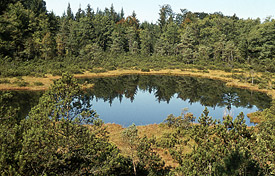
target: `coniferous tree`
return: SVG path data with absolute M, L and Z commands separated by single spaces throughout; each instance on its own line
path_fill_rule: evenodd
M 66 10 L 66 15 L 68 20 L 74 20 L 74 15 L 70 6 L 70 3 L 68 3 L 67 12 Z
M 181 38 L 181 42 L 178 44 L 177 49 L 179 53 L 180 54 L 181 54 L 188 64 L 189 64 L 194 62 L 193 58 L 194 59 L 195 46 L 198 42 L 195 34 L 191 27 L 187 27 L 187 28 L 183 34 L 182 34 Z
M 142 30 L 140 34 L 141 48 L 141 53 L 144 55 L 151 55 L 149 54 L 153 53 L 154 48 L 153 46 L 153 42 L 152 38 L 153 38 L 152 32 L 148 29 L 147 28 L 143 30 Z
M 54 174 L 75 175 L 83 174 L 102 175 L 108 175 L 111 173 L 115 173 L 117 169 L 124 169 L 119 166 L 119 161 L 125 160 L 118 152 L 116 147 L 108 142 L 105 129 L 102 126 L 102 122 L 90 107 L 89 100 L 87 100 L 79 94 L 80 88 L 75 79 L 70 75 L 64 74 L 60 80 L 56 81 L 49 91 L 43 95 L 38 105 L 32 109 L 28 118 L 22 122 L 23 131 L 22 148 L 19 160 L 20 167 L 19 172 L 26 175 Z M 90 127 L 86 126 L 90 123 Z
M 161 7 L 159 14 L 160 16 L 158 21 L 161 31 L 164 31 L 165 30 L 168 18 L 174 14 L 172 14 L 173 12 L 170 5 L 167 4 L 162 6 Z

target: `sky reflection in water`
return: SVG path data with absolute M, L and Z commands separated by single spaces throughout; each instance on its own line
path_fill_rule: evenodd
M 105 89 L 98 85 L 103 84 L 104 86 L 108 85 L 104 93 L 107 95 L 103 95 L 97 91 L 99 90 L 94 90 L 92 102 L 94 108 L 99 115 L 100 118 L 106 123 L 113 123 L 120 124 L 126 127 L 134 123 L 137 125 L 143 125 L 163 122 L 169 114 L 174 114 L 175 116 L 179 116 L 183 108 L 188 108 L 188 112 L 192 112 L 196 117 L 196 122 L 206 106 L 210 112 L 209 115 L 216 119 L 222 120 L 223 115 L 228 111 L 226 107 L 230 104 L 231 106 L 230 114 L 236 117 L 242 111 L 245 115 L 245 119 L 248 126 L 254 125 L 246 116 L 247 113 L 254 112 L 261 108 L 267 108 L 264 106 L 268 106 L 270 99 L 266 95 L 256 92 L 251 93 L 246 90 L 225 87 L 224 92 L 216 90 L 212 91 L 208 89 L 213 95 L 206 95 L 197 91 L 202 89 L 200 88 L 205 86 L 205 81 L 201 82 L 201 81 L 206 79 L 199 79 L 196 86 L 193 80 L 193 85 L 197 88 L 192 87 L 192 91 L 197 92 L 195 96 L 188 94 L 184 97 L 178 98 L 179 94 L 184 94 L 187 90 L 176 91 L 169 97 L 166 93 L 161 91 L 166 90 L 167 82 L 164 88 L 158 85 L 164 85 L 162 77 L 155 76 L 156 80 L 160 80 L 156 83 L 149 78 L 140 78 L 145 76 L 141 76 L 136 80 L 135 78 L 136 88 L 129 78 L 124 77 L 108 78 L 108 81 L 99 79 L 91 81 L 95 84 L 95 89 Z M 151 85 L 145 86 L 139 82 L 147 82 L 143 80 L 146 79 Z M 125 92 L 130 92 L 133 94 L 130 97 L 126 98 Z M 181 78 L 177 77 L 172 81 L 178 82 L 181 81 Z M 258 102 L 254 106 L 256 100 L 264 101 L 263 105 Z M 125 84 L 121 86 L 121 82 L 116 79 L 122 79 Z M 217 81 L 217 86 L 221 87 L 222 83 Z M 223 94 L 222 99 L 216 102 L 217 97 L 221 97 Z M 178 84 L 174 90 L 178 90 L 179 85 Z M 214 80 L 209 80 L 212 85 Z M 129 83 L 131 88 L 127 89 Z M 140 84 L 143 88 L 139 88 Z M 233 92 L 237 89 L 237 93 Z M 167 94 L 171 95 L 171 91 Z M 159 96 L 163 94 L 163 98 Z M 193 98 L 191 102 L 189 98 Z M 252 96 L 250 97 L 243 97 L 245 96 Z M 205 99 L 209 100 L 208 103 Z M 125 81 L 126 78 L 129 81 Z

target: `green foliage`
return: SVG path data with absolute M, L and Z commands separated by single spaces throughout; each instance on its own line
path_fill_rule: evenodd
M 146 68 L 142 68 L 141 71 L 144 72 L 150 72 L 150 69 Z
M 25 87 L 29 85 L 29 83 L 22 80 L 17 80 L 12 83 L 15 84 L 20 87 Z
M 245 175 L 265 175 L 270 173 L 270 167 L 273 167 L 267 160 L 263 161 L 258 157 L 256 157 L 255 148 L 262 147 L 260 143 L 258 143 L 259 139 L 254 129 L 248 129 L 245 124 L 244 117 L 242 113 L 234 120 L 229 116 L 224 117 L 223 123 L 217 123 L 208 116 L 208 111 L 206 108 L 199 119 L 199 125 L 195 125 L 188 135 L 195 144 L 192 144 L 193 148 L 192 153 L 184 154 L 183 148 L 177 148 L 171 151 L 172 156 L 179 162 L 180 166 L 173 171 L 174 174 L 187 175 Z
M 192 113 L 185 113 L 185 109 L 182 114 L 180 115 L 182 116 L 175 117 L 175 116 L 171 114 L 165 119 L 164 124 L 165 124 L 169 127 L 185 129 L 187 129 L 191 127 L 191 123 L 195 121 L 195 118 Z
M 154 45 L 153 35 L 147 27 L 146 29 L 141 31 L 140 37 L 141 43 L 141 54 L 146 55 L 144 56 L 149 55 L 152 53 L 153 53 L 154 49 L 153 47 Z
M 121 173 L 129 176 L 128 166 L 129 160 L 121 155 L 116 147 L 108 142 L 106 130 L 102 126 L 102 121 L 98 119 L 96 113 L 92 110 L 88 100 L 78 94 L 80 91 L 80 87 L 72 76 L 68 74 L 63 74 L 62 78 L 56 81 L 49 91 L 44 94 L 41 98 L 38 105 L 33 108 L 26 119 L 22 120 L 19 124 L 11 122 L 15 115 L 11 108 L 3 103 L 11 96 L 8 94 L 1 95 L 1 112 L 4 118 L 1 118 L 1 128 L 0 132 L 1 138 L 1 159 L 0 164 L 1 170 L 1 174 L 36 175 L 80 175 L 78 174 L 107 175 Z M 122 162 L 127 165 L 121 165 Z
M 10 84 L 11 82 L 7 79 L 2 79 L 1 81 L 0 79 L 0 84 Z
M 255 158 L 258 158 L 259 163 L 260 161 L 260 166 L 266 169 L 264 170 L 266 175 L 271 174 L 275 175 L 275 164 L 274 166 L 275 160 L 275 154 L 274 156 L 275 148 L 275 137 L 274 133 L 275 121 L 274 114 L 275 116 L 275 105 L 273 100 L 271 108 L 270 106 L 270 108 L 263 111 L 262 114 L 264 116 L 265 120 L 258 125 L 259 131 L 256 135 L 256 141 L 257 145 L 253 149 Z
M 34 82 L 34 85 L 37 86 L 42 86 L 45 85 L 41 82 Z
M 131 155 L 131 156 L 133 167 L 134 174 L 137 175 L 137 172 L 138 160 L 136 151 L 138 146 L 139 141 L 138 132 L 137 128 L 136 128 L 135 124 L 133 124 L 127 128 L 122 132 L 122 136 L 124 140 L 130 151 Z
M 128 146 L 131 154 L 131 157 L 135 176 L 136 175 L 163 175 L 165 171 L 164 168 L 165 163 L 164 162 L 159 155 L 154 151 L 153 150 L 152 145 L 156 142 L 152 139 L 148 139 L 145 135 L 142 139 L 138 135 L 138 130 L 135 125 L 136 124 L 133 124 L 127 128 L 122 132 L 122 136 L 126 145 Z
M 0 92 L 0 139 L 1 137 L 0 144 L 1 148 L 0 149 L 0 174 L 3 175 L 17 175 L 18 173 L 18 165 L 16 157 L 17 157 L 18 151 L 19 149 L 20 151 L 20 126 L 18 125 L 17 112 L 19 110 L 18 107 L 14 108 L 10 105 L 10 99 L 14 96 L 10 93 L 6 92 Z
M 127 145 L 128 143 L 130 148 L 135 148 L 137 144 L 137 142 L 139 139 L 138 135 L 138 131 L 135 124 L 132 124 L 132 125 L 125 129 L 122 134 L 123 140 L 124 138 L 126 143 L 127 141 Z
M 89 4 L 86 10 L 79 8 L 78 12 L 74 15 L 69 4 L 66 13 L 60 17 L 46 11 L 45 1 L 41 0 L 31 1 L 8 1 L 0 11 L 2 21 L 0 27 L 0 53 L 5 62 L 1 67 L 1 77 L 24 75 L 31 75 L 35 73 L 52 73 L 57 76 L 66 71 L 73 73 L 81 73 L 94 67 L 103 67 L 107 69 L 111 65 L 117 68 L 130 68 L 137 67 L 141 68 L 166 69 L 182 68 L 186 64 L 195 64 L 201 66 L 210 65 L 216 69 L 229 69 L 249 66 L 258 71 L 266 71 L 273 72 L 275 63 L 273 60 L 274 56 L 273 48 L 274 32 L 274 20 L 266 20 L 263 24 L 258 20 L 249 19 L 245 20 L 234 16 L 225 16 L 220 13 L 209 14 L 205 13 L 193 13 L 185 9 L 179 14 L 175 14 L 169 5 L 164 5 L 160 8 L 158 24 L 144 22 L 140 24 L 135 13 L 127 17 L 123 17 L 125 12 L 116 13 L 113 6 L 109 9 L 94 11 Z M 53 65 L 57 62 L 62 62 L 64 68 L 61 70 Z M 40 64 L 43 60 L 50 61 L 44 63 L 44 68 Z M 34 62 L 37 67 L 32 67 Z
M 69 4 L 66 13 L 61 17 L 56 16 L 52 13 L 47 12 L 45 0 L 36 0 L 18 1 L 11 0 L 0 2 L 0 57 L 0 77 L 13 77 L 30 75 L 42 78 L 47 72 L 56 75 L 61 75 L 67 71 L 74 74 L 90 70 L 98 72 L 120 68 L 131 68 L 146 71 L 164 69 L 177 69 L 196 68 L 205 72 L 209 69 L 221 69 L 227 72 L 232 72 L 232 77 L 253 84 L 258 84 L 259 88 L 272 89 L 272 80 L 267 75 L 262 78 L 254 76 L 254 71 L 274 72 L 275 64 L 274 60 L 275 52 L 275 20 L 269 20 L 261 23 L 259 19 L 240 19 L 235 16 L 225 16 L 220 13 L 209 14 L 203 13 L 194 13 L 184 9 L 178 14 L 174 14 L 170 6 L 166 5 L 161 6 L 158 23 L 154 24 L 146 22 L 140 24 L 135 13 L 128 17 L 124 17 L 124 12 L 116 13 L 113 6 L 96 12 L 88 6 L 86 12 L 81 9 L 74 15 Z M 139 139 L 135 128 L 131 127 L 125 134 L 135 151 L 131 158 L 126 158 L 120 155 L 118 149 L 108 142 L 106 132 L 96 114 L 90 107 L 89 101 L 79 95 L 80 87 L 71 75 L 64 74 L 61 80 L 56 81 L 51 90 L 45 93 L 36 107 L 32 109 L 28 116 L 24 113 L 23 121 L 17 107 L 9 104 L 9 100 L 13 97 L 10 93 L 0 93 L 0 100 L 0 175 L 131 175 L 139 172 L 149 175 L 162 174 L 161 168 L 163 164 L 158 156 L 152 149 L 153 142 L 146 138 Z M 180 175 L 274 175 L 274 105 L 270 109 L 263 111 L 267 120 L 260 124 L 257 132 L 246 128 L 243 119 L 243 115 L 239 115 L 234 121 L 229 117 L 225 117 L 223 123 L 217 123 L 210 118 L 206 109 L 199 119 L 200 125 L 195 125 L 190 128 L 191 115 L 183 114 L 179 117 L 169 116 L 167 122 L 169 127 L 189 129 L 189 134 L 183 130 L 178 129 L 177 133 L 168 135 L 163 139 L 159 145 L 174 148 L 169 151 L 178 162 L 179 166 L 174 172 Z M 204 82 L 200 81 L 200 87 L 186 87 L 184 83 L 195 81 L 190 79 L 173 82 L 175 86 L 169 87 L 162 85 L 157 85 L 165 90 L 158 93 L 157 98 L 169 101 L 177 88 L 185 88 L 179 94 L 180 98 L 189 92 L 194 92 L 190 98 L 191 102 L 204 95 L 199 88 L 206 87 Z M 204 105 L 211 105 L 217 103 L 220 98 L 220 88 L 213 86 L 208 90 L 215 90 L 211 97 L 201 101 Z M 237 67 L 245 68 L 250 72 L 250 77 L 234 74 L 232 70 Z M 183 154 L 183 146 L 189 142 L 191 146 L 194 141 L 192 153 Z M 18 79 L 14 83 L 21 87 L 29 86 L 24 80 Z M 129 86 L 129 97 L 135 90 L 137 86 Z M 186 134 L 191 140 L 182 141 L 178 139 Z M 6 79 L 0 83 L 10 83 Z M 36 86 L 43 85 L 37 81 Z M 91 123 L 91 126 L 82 125 Z M 164 80 L 170 82 L 174 80 Z
M 164 171 L 163 169 L 165 164 L 164 161 L 163 162 L 161 158 L 152 148 L 152 144 L 153 146 L 154 141 L 150 140 L 145 135 L 144 137 L 140 139 L 137 149 L 137 155 L 139 159 L 139 163 L 147 172 L 145 175 L 153 176 L 158 175 L 164 175 Z

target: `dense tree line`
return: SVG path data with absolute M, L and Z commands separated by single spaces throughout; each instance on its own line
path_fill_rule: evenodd
M 45 64 L 55 69 L 61 69 L 68 64 L 72 66 L 71 70 L 77 70 L 81 72 L 81 68 L 87 70 L 96 67 L 109 66 L 106 68 L 117 68 L 132 60 L 139 58 L 151 63 L 160 63 L 160 58 L 167 58 L 165 65 L 170 66 L 181 63 L 187 64 L 210 65 L 225 65 L 230 68 L 237 67 L 243 64 L 244 67 L 252 68 L 262 71 L 274 72 L 274 49 L 275 33 L 274 29 L 275 21 L 267 18 L 263 23 L 258 19 L 239 19 L 236 15 L 230 16 L 225 16 L 221 13 L 212 13 L 214 14 L 191 12 L 183 8 L 180 13 L 174 13 L 169 5 L 162 5 L 159 12 L 159 18 L 156 23 L 140 22 L 134 12 L 126 17 L 123 10 L 116 12 L 113 6 L 95 11 L 89 4 L 85 10 L 80 8 L 74 15 L 69 4 L 65 13 L 61 16 L 57 16 L 52 12 L 47 12 L 45 2 L 41 0 L 15 1 L 11 0 L 1 6 L 0 41 L 0 49 L 1 63 L 9 64 L 11 61 L 13 66 L 18 66 L 17 62 L 26 67 L 32 60 L 38 65 Z M 33 66 L 28 73 L 17 73 L 21 75 L 28 74 L 33 71 L 38 72 L 44 69 Z M 15 74 L 9 69 L 6 74 L 1 75 L 11 76 Z M 134 67 L 134 63 L 125 66 Z

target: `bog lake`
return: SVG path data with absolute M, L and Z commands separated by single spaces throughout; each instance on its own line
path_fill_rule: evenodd
M 209 115 L 218 120 L 222 121 L 224 115 L 230 115 L 236 117 L 239 113 L 244 112 L 246 123 L 249 126 L 253 126 L 246 114 L 270 107 L 272 98 L 263 93 L 250 91 L 250 90 L 228 87 L 221 81 L 202 78 L 179 76 L 155 75 L 123 75 L 125 76 L 93 78 L 83 78 L 78 80 L 79 83 L 84 83 L 93 84 L 93 87 L 84 91 L 83 95 L 88 99 L 94 109 L 102 120 L 106 123 L 112 123 L 119 124 L 126 127 L 134 123 L 137 125 L 158 124 L 164 121 L 170 113 L 179 116 L 184 108 L 193 113 L 196 118 L 196 123 L 206 106 L 209 111 Z M 39 97 L 44 93 L 40 91 L 13 91 L 14 96 L 11 101 L 14 102 L 14 106 L 20 106 L 20 116 L 26 116 L 32 107 L 38 103 Z

